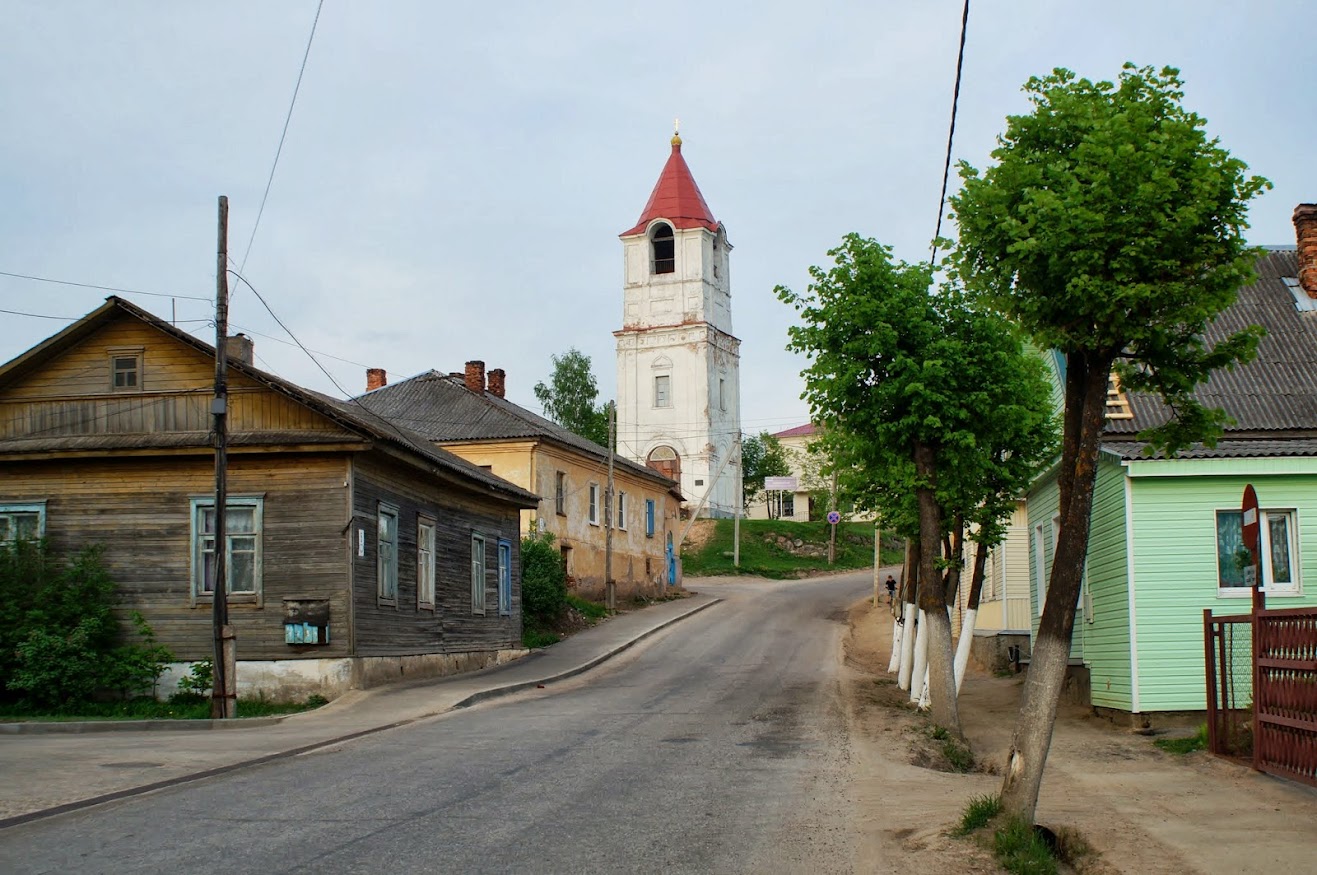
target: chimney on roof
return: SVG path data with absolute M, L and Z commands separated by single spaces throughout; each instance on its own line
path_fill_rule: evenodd
M 227 360 L 239 362 L 249 366 L 253 364 L 254 344 L 250 337 L 240 333 L 226 338 L 225 355 Z
M 382 368 L 368 368 L 366 375 L 367 376 L 366 387 L 368 392 L 387 386 L 387 377 L 386 370 Z
M 473 392 L 482 394 L 485 390 L 485 362 L 476 360 L 466 362 L 464 380 L 467 389 Z
M 490 393 L 500 398 L 505 398 L 505 384 L 506 374 L 503 369 L 494 369 L 488 372 L 488 389 Z
M 1296 233 L 1298 270 L 1298 277 L 1300 285 L 1310 298 L 1317 299 L 1317 204 L 1298 204 L 1294 211 L 1293 218 Z

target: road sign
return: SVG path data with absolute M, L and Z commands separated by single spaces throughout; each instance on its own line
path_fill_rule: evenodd
M 1253 484 L 1247 484 L 1244 491 L 1242 505 L 1243 542 L 1256 562 L 1257 556 L 1260 530 L 1259 519 L 1260 515 L 1257 496 Z
M 839 523 L 841 519 L 840 513 L 836 511 L 830 511 L 826 518 L 828 523 L 835 525 Z

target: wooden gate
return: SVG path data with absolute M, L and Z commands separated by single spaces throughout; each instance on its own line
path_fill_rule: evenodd
M 1260 610 L 1254 612 L 1254 685 L 1256 689 L 1254 713 L 1254 764 L 1260 771 L 1317 786 L 1317 608 L 1292 609 Z

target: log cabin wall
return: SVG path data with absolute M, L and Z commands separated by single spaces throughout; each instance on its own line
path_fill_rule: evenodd
M 487 652 L 521 647 L 521 620 L 519 514 L 517 506 L 450 486 L 374 454 L 358 455 L 353 470 L 352 573 L 355 620 L 354 635 L 356 656 L 392 656 L 431 653 Z M 398 593 L 395 602 L 380 598 L 378 573 L 379 509 L 382 502 L 398 509 Z M 418 518 L 423 515 L 436 521 L 436 589 L 434 610 L 417 606 L 417 546 Z M 472 611 L 472 534 L 485 537 L 485 611 L 482 617 Z M 498 544 L 501 539 L 511 544 L 511 601 L 508 615 L 500 615 L 498 585 Z
M 88 458 L 4 463 L 0 479 L 0 502 L 46 501 L 45 530 L 54 551 L 66 556 L 88 546 L 101 545 L 107 569 L 118 587 L 120 614 L 141 611 L 159 639 L 180 661 L 207 658 L 212 654 L 211 598 L 193 596 L 191 499 L 213 498 L 214 461 L 204 449 L 188 455 Z M 339 657 L 349 655 L 348 573 L 346 564 L 347 456 L 237 453 L 230 456 L 229 498 L 261 497 L 262 503 L 260 598 L 230 595 L 230 621 L 236 628 L 240 660 Z M 331 602 L 330 645 L 297 647 L 284 644 L 283 598 L 321 598 Z

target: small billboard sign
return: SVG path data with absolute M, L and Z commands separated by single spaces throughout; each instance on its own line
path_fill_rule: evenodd
M 798 478 L 794 476 L 766 476 L 764 483 L 764 489 L 795 492 L 798 491 Z

